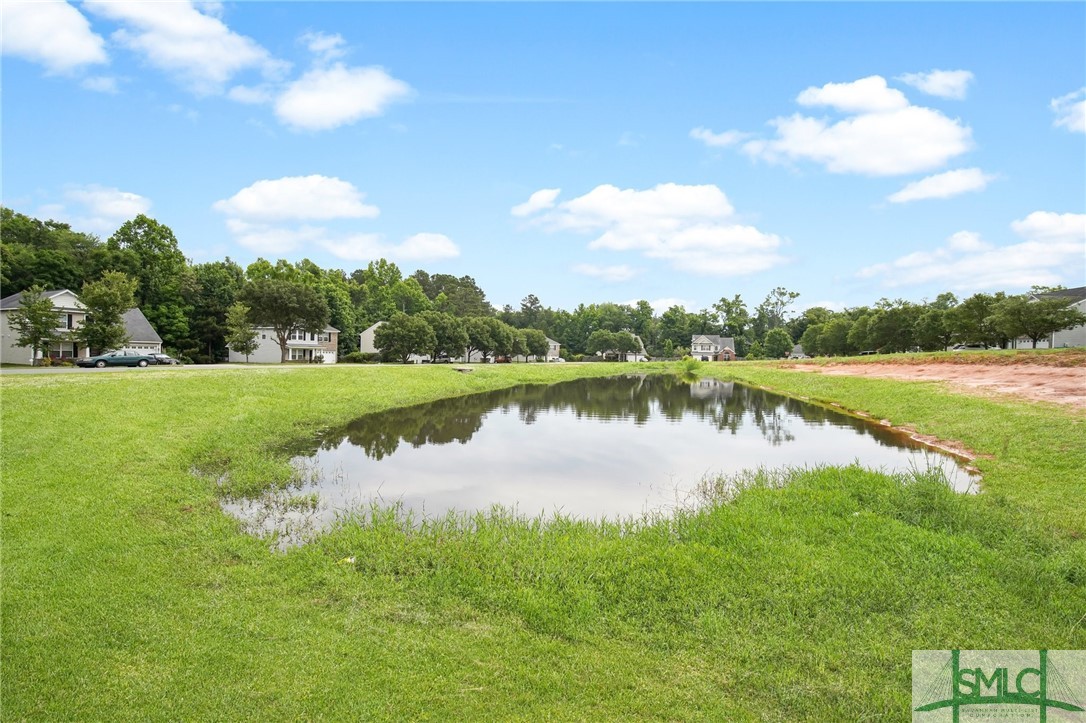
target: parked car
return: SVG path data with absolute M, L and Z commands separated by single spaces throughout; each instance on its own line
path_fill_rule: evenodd
M 952 347 L 952 350 L 957 351 L 980 350 L 986 350 L 989 348 L 983 344 L 957 344 Z
M 137 351 L 127 350 L 118 350 L 104 354 L 77 360 L 76 364 L 80 367 L 96 367 L 101 368 L 109 366 L 132 366 L 145 367 L 159 363 L 153 355 Z
M 158 365 L 181 365 L 180 361 L 166 354 L 160 353 L 152 353 L 147 356 L 153 357 Z

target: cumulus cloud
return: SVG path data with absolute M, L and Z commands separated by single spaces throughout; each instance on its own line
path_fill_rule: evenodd
M 1054 123 L 1055 127 L 1064 127 L 1073 132 L 1086 133 L 1086 87 L 1051 101 L 1050 106 L 1056 116 Z
M 198 95 L 218 93 L 235 74 L 248 69 L 257 69 L 270 77 L 279 77 L 289 65 L 273 58 L 268 51 L 253 40 L 230 30 L 215 13 L 201 12 L 209 6 L 198 7 L 190 2 L 144 2 L 140 0 L 88 0 L 82 6 L 94 14 L 120 23 L 122 27 L 110 36 L 115 42 L 141 55 L 152 65 L 174 76 Z
M 150 211 L 152 204 L 150 200 L 137 194 L 95 184 L 81 185 L 73 185 L 65 186 L 63 193 L 63 202 L 48 203 L 38 208 L 37 212 L 39 216 L 64 221 L 81 230 L 103 234 L 109 234 L 116 230 L 123 222 Z
M 385 242 L 380 234 L 357 234 L 338 240 L 328 240 L 321 245 L 337 258 L 359 262 L 383 258 L 408 261 L 433 261 L 454 258 L 460 255 L 459 247 L 447 236 L 437 233 L 416 233 L 397 245 Z
M 601 185 L 584 195 L 562 203 L 534 218 L 533 222 L 552 232 L 568 230 L 597 236 L 587 245 L 591 249 L 641 253 L 648 258 L 667 261 L 672 267 L 693 274 L 725 276 L 743 275 L 771 268 L 786 261 L 779 253 L 781 238 L 752 227 L 730 222 L 734 210 L 723 191 L 714 185 L 691 186 L 668 183 L 644 190 L 620 189 L 612 185 Z
M 276 254 L 287 254 L 301 247 L 310 247 L 325 240 L 327 235 L 326 228 L 304 225 L 295 227 L 285 226 L 277 226 L 265 223 L 253 222 L 230 217 L 225 223 L 237 243 L 259 254 L 267 255 Z
M 527 201 L 511 208 L 511 215 L 518 217 L 523 217 L 531 215 L 539 211 L 551 208 L 555 205 L 555 201 L 562 189 L 557 188 L 553 189 L 542 189 L 532 194 Z
M 340 34 L 329 34 L 311 31 L 304 34 L 300 37 L 300 41 L 306 46 L 308 50 L 316 56 L 320 62 L 329 62 L 346 55 L 345 40 Z
M 962 100 L 966 97 L 968 85 L 974 78 L 973 72 L 963 70 L 948 71 L 936 69 L 925 73 L 909 73 L 899 76 L 899 80 L 928 94 L 950 99 Z
M 892 203 L 904 203 L 917 200 L 949 198 L 963 193 L 983 190 L 995 176 L 986 174 L 978 168 L 955 170 L 927 177 L 908 184 L 899 191 L 886 198 Z
M 880 76 L 871 76 L 856 81 L 845 83 L 828 83 L 820 87 L 810 87 L 798 94 L 796 102 L 804 106 L 828 106 L 845 113 L 868 112 L 882 112 L 900 110 L 909 106 L 909 102 L 901 91 L 889 88 L 884 78 Z
M 311 175 L 257 181 L 228 198 L 215 202 L 213 208 L 227 216 L 226 226 L 239 244 L 260 254 L 287 254 L 301 248 L 322 249 L 341 259 L 356 261 L 385 258 L 408 261 L 430 261 L 457 257 L 460 252 L 456 244 L 445 235 L 437 233 L 417 233 L 398 243 L 388 243 L 378 233 L 347 233 L 316 222 L 329 223 L 376 218 L 380 212 L 377 206 L 364 203 L 365 195 L 349 182 L 333 177 Z
M 849 115 L 837 121 L 798 114 L 773 119 L 768 122 L 776 131 L 775 137 L 747 140 L 740 149 L 752 158 L 774 163 L 808 161 L 820 164 L 832 173 L 851 173 L 878 176 L 899 175 L 933 170 L 973 148 L 971 129 L 933 109 L 911 104 L 900 90 L 889 88 L 882 76 L 872 76 L 848 83 L 829 83 L 820 87 L 808 87 L 797 96 L 797 103 L 806 107 L 826 107 Z
M 699 127 L 691 130 L 689 136 L 693 139 L 702 141 L 706 146 L 713 147 L 726 147 L 735 145 L 751 137 L 751 133 L 745 133 L 735 130 L 731 130 L 719 133 L 715 133 L 707 128 Z
M 622 282 L 630 279 L 637 275 L 639 271 L 627 265 L 622 265 L 602 266 L 591 264 L 582 263 L 572 267 L 572 271 L 575 273 L 599 279 L 606 282 Z
M 858 272 L 858 277 L 879 280 L 884 287 L 893 288 L 931 284 L 958 292 L 970 292 L 998 289 L 1028 288 L 1033 285 L 1052 285 L 1075 279 L 1067 277 L 1067 269 L 1081 269 L 1083 255 L 1086 250 L 1086 214 L 1062 214 L 1038 211 L 1011 223 L 1011 228 L 1023 241 L 1000 247 L 984 240 L 974 232 L 962 231 L 951 236 L 943 246 L 930 251 L 919 251 L 901 257 L 891 262 L 869 266 Z
M 17 56 L 44 66 L 51 73 L 67 73 L 88 65 L 108 63 L 104 39 L 92 31 L 88 20 L 74 7 L 66 2 L 8 0 L 3 3 L 0 42 L 4 54 Z
M 230 198 L 218 201 L 212 205 L 215 210 L 234 217 L 265 220 L 308 220 L 346 218 L 376 218 L 379 214 L 379 208 L 363 203 L 364 195 L 352 184 L 337 178 L 318 175 L 300 177 L 288 177 L 272 180 L 260 180 L 241 190 Z
M 348 67 L 339 62 L 330 66 L 313 69 L 288 85 L 275 102 L 275 115 L 287 125 L 300 130 L 328 130 L 363 119 L 381 115 L 391 103 L 405 99 L 413 93 L 409 85 L 392 77 L 381 67 Z

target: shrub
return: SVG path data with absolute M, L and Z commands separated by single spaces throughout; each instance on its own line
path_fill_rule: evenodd
M 340 358 L 340 362 L 345 363 L 375 363 L 379 360 L 380 354 L 374 353 L 366 353 L 358 351 L 354 351 L 343 355 Z

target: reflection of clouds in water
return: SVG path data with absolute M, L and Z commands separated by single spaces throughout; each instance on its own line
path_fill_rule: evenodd
M 669 510 L 686 503 L 702 478 L 763 467 L 859 464 L 891 473 L 942 467 L 951 481 L 969 480 L 952 459 L 910 442 L 889 430 L 839 412 L 742 385 L 708 379 L 686 384 L 671 376 L 645 376 L 576 381 L 547 386 L 526 386 L 368 415 L 324 436 L 319 444 L 295 448 L 303 482 L 280 498 L 318 499 L 313 509 L 291 510 L 269 493 L 257 500 L 231 503 L 225 507 L 260 531 L 280 529 L 276 522 L 315 529 L 329 525 L 338 515 L 376 502 L 438 517 L 450 510 L 477 511 L 499 505 L 526 516 L 558 512 L 582 518 L 616 518 Z

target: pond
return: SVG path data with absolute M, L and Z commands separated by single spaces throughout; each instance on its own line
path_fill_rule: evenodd
M 692 504 L 699 481 L 748 469 L 858 464 L 891 473 L 940 467 L 955 489 L 967 491 L 974 480 L 952 457 L 926 447 L 891 429 L 832 409 L 737 383 L 708 379 L 687 382 L 669 374 L 578 380 L 551 385 L 529 385 L 370 414 L 288 451 L 303 481 L 290 490 L 267 494 L 260 499 L 227 501 L 223 506 L 261 534 L 276 532 L 284 539 L 331 524 L 339 513 L 372 505 L 397 505 L 427 517 L 440 517 L 450 510 L 470 512 L 501 505 L 525 516 L 559 513 L 584 518 L 618 518 L 665 511 Z

